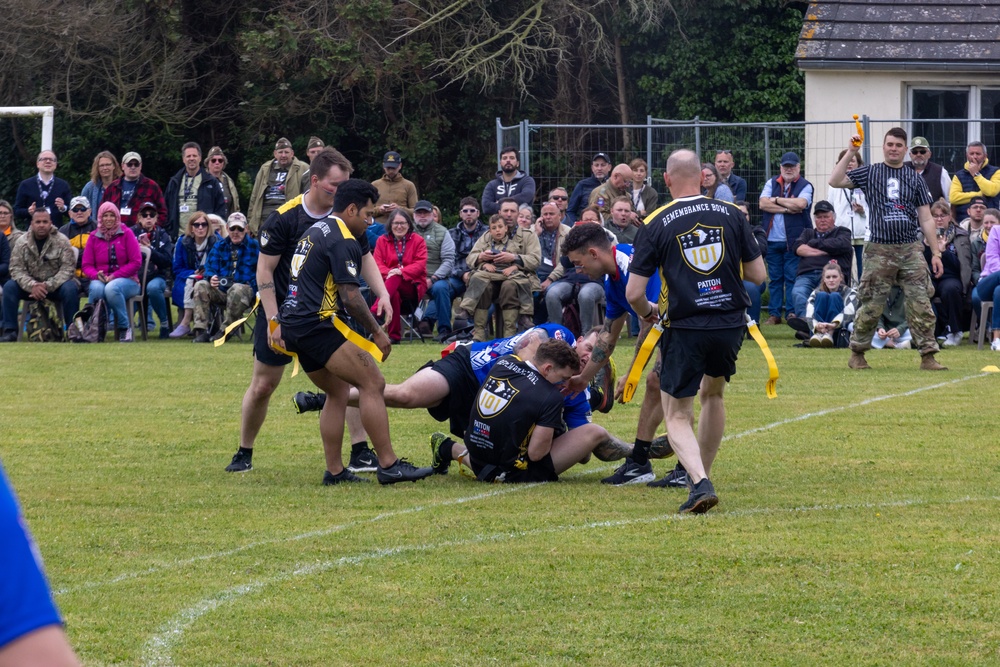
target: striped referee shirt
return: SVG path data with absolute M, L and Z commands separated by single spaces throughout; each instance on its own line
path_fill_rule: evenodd
M 904 244 L 916 242 L 918 238 L 919 223 L 917 208 L 932 203 L 931 196 L 923 179 L 913 170 L 907 167 L 894 168 L 882 163 L 875 163 L 849 171 L 846 176 L 855 186 L 863 191 L 869 206 L 869 242 L 885 244 Z

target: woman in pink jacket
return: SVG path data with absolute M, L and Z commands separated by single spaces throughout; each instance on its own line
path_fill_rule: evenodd
M 82 271 L 90 281 L 88 304 L 104 298 L 113 315 L 117 341 L 128 342 L 133 340 L 130 319 L 126 307 L 126 300 L 140 294 L 140 288 L 138 276 L 142 263 L 141 252 L 137 240 L 132 231 L 122 225 L 120 212 L 116 205 L 105 201 L 98 210 L 98 228 L 89 238 L 83 252 Z
M 401 339 L 400 310 L 402 299 L 419 302 L 426 291 L 427 248 L 423 238 L 414 232 L 414 223 L 408 212 L 398 208 L 389 218 L 387 233 L 378 238 L 373 256 L 385 283 L 386 289 L 390 296 L 392 315 L 388 329 L 388 335 L 393 343 L 398 343 Z M 372 310 L 375 312 L 377 301 Z

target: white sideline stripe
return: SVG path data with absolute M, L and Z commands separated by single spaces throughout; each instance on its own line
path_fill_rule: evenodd
M 434 508 L 462 504 L 530 488 L 538 484 L 527 484 L 523 485 L 499 487 L 487 492 L 459 498 L 440 501 L 382 513 L 367 519 L 359 520 L 285 537 L 280 537 L 252 542 L 227 550 L 215 552 L 153 566 L 144 570 L 122 574 L 107 580 L 88 582 L 55 590 L 54 595 L 59 595 L 106 586 L 167 570 L 175 569 L 203 561 L 226 557 L 259 547 L 279 543 L 285 543 L 325 536 L 361 525 L 368 524 L 403 515 L 415 513 Z
M 253 542 L 228 550 L 211 553 L 150 567 L 145 570 L 122 574 L 107 580 L 87 582 L 76 586 L 65 587 L 54 591 L 56 596 L 115 584 L 140 577 L 193 564 L 197 562 L 222 558 L 265 545 L 325 536 L 360 525 L 436 507 L 465 503 L 536 486 L 532 484 L 514 487 L 506 487 L 481 494 L 384 513 L 368 519 L 339 525 L 324 529 L 291 536 Z M 729 435 L 724 436 L 723 441 L 735 439 L 788 424 L 855 408 L 897 397 L 904 397 L 968 380 L 988 376 L 986 372 L 960 378 L 900 393 L 875 397 L 853 404 L 809 413 Z M 608 466 L 578 471 L 577 475 L 590 475 L 606 471 Z
M 181 611 L 161 626 L 145 645 L 143 653 L 143 664 L 151 666 L 173 666 L 171 650 L 187 629 L 202 617 L 222 605 L 269 586 L 296 577 L 318 574 L 338 567 L 358 565 L 368 561 L 404 554 L 420 553 L 442 548 L 467 546 L 487 542 L 499 542 L 552 533 L 619 527 L 668 521 L 684 521 L 703 517 L 670 513 L 646 518 L 616 520 L 540 528 L 531 530 L 494 533 L 475 536 L 464 540 L 450 540 L 424 544 L 378 549 L 352 556 L 345 556 L 332 561 L 303 564 L 281 574 L 223 590 Z M 976 498 L 969 497 L 942 501 L 911 499 L 879 503 L 871 502 L 852 504 L 825 504 L 787 508 L 752 508 L 708 515 L 706 519 L 719 520 L 769 514 L 791 514 L 813 512 L 895 508 L 934 504 L 951 505 L 973 502 L 1000 501 L 1000 496 L 987 496 Z
M 905 397 L 963 382 L 972 379 L 986 377 L 989 373 L 978 373 L 952 380 L 910 390 L 905 392 L 874 397 L 849 405 L 825 409 L 820 411 L 808 413 L 744 431 L 723 437 L 723 441 L 740 438 L 757 433 L 769 430 L 773 428 L 833 413 L 852 409 L 895 398 Z

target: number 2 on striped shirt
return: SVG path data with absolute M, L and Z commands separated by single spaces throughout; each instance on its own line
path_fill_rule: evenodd
M 900 188 L 900 183 L 898 179 L 894 178 L 889 178 L 886 182 L 886 195 L 888 199 L 895 200 L 899 200 Z

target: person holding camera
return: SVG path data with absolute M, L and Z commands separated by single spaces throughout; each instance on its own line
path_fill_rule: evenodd
M 173 332 L 168 335 L 172 339 L 180 338 L 190 334 L 194 308 L 193 293 L 194 284 L 203 279 L 208 255 L 216 243 L 222 240 L 216 235 L 210 233 L 207 214 L 197 210 L 188 220 L 187 229 L 179 238 L 175 245 L 172 269 L 173 283 L 171 299 L 180 309 L 181 318 Z
M 195 343 L 204 343 L 222 338 L 226 327 L 241 317 L 252 307 L 257 290 L 256 273 L 260 246 L 255 239 L 247 237 L 247 220 L 243 214 L 237 212 L 230 215 L 227 224 L 229 236 L 214 245 L 208 256 L 203 277 L 195 284 L 192 295 L 194 306 L 193 312 Z M 226 306 L 221 330 L 211 337 L 207 334 L 210 322 L 210 307 L 213 304 Z

